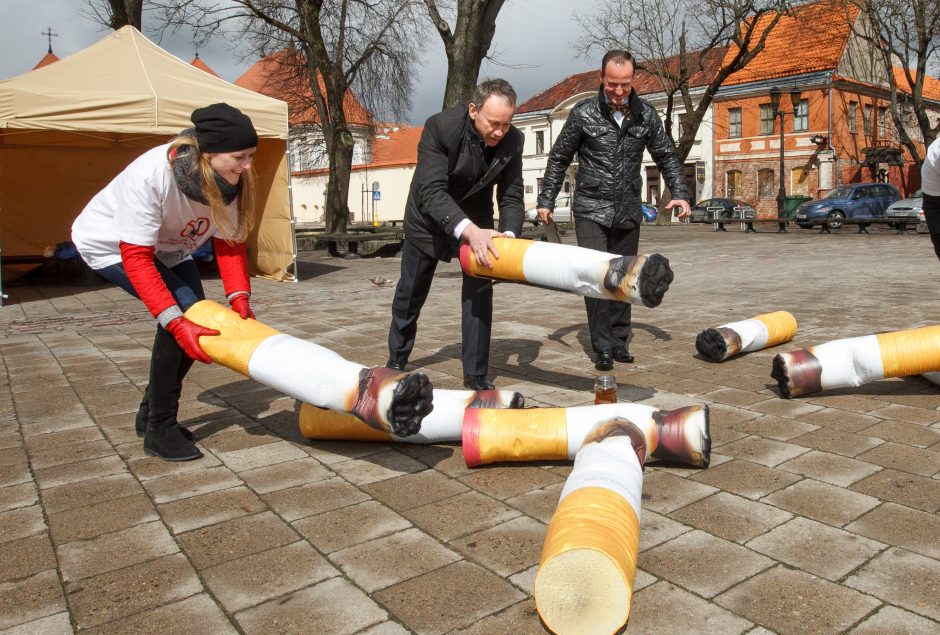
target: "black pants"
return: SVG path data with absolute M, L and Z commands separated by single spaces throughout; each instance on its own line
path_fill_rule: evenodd
M 392 319 L 388 337 L 390 361 L 401 364 L 407 363 L 414 346 L 418 319 L 429 292 L 438 260 L 422 252 L 406 239 L 402 250 L 401 261 L 401 276 L 396 287 L 392 308 Z M 493 291 L 490 281 L 464 275 L 461 298 L 462 359 L 464 373 L 468 375 L 487 375 L 491 332 Z
M 936 255 L 940 258 L 940 196 L 934 196 L 924 193 L 923 196 L 923 207 L 925 218 Z
M 631 304 L 585 297 L 585 302 L 592 347 L 595 352 L 608 350 L 617 345 L 626 345 L 631 331 Z M 638 251 L 639 237 L 639 227 L 623 228 L 609 228 L 587 219 L 575 218 L 577 242 L 579 246 L 624 256 L 636 255 Z

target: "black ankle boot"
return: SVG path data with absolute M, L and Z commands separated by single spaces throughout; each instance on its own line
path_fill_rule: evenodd
M 135 419 L 135 430 L 138 437 L 141 438 L 145 437 L 150 408 L 149 402 L 150 396 L 150 387 L 149 384 L 146 388 Z M 193 360 L 183 353 L 177 372 L 177 381 L 178 385 L 177 389 L 181 395 L 183 380 L 193 364 Z M 192 441 L 194 437 L 192 432 L 186 428 L 180 427 L 181 432 L 187 440 Z M 157 346 L 156 339 L 160 337 L 159 331 L 155 338 L 154 346 Z M 153 361 L 151 361 L 151 377 L 153 373 Z
M 171 334 L 159 325 L 154 342 L 151 364 L 150 382 L 147 391 L 149 399 L 146 430 L 144 438 L 144 452 L 150 456 L 155 456 L 168 461 L 186 461 L 200 458 L 202 454 L 184 434 L 177 422 L 177 417 L 182 377 L 192 364 L 184 364 L 186 356 Z

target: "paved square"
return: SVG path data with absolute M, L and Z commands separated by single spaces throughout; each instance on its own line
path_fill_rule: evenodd
M 544 534 L 570 466 L 560 462 L 467 468 L 459 444 L 423 446 L 307 441 L 298 432 L 296 402 L 222 367 L 196 364 L 184 387 L 179 419 L 194 432 L 205 458 L 176 465 L 144 456 L 132 422 L 146 379 L 153 324 L 140 302 L 106 285 L 79 287 L 48 279 L 9 285 L 0 321 L 0 632 L 271 633 L 366 634 L 543 632 L 531 594 Z M 704 470 L 646 467 L 639 567 L 628 633 L 831 633 L 940 632 L 940 388 L 916 376 L 783 401 L 769 375 L 773 354 L 830 340 L 934 324 L 940 315 L 937 261 L 926 236 L 874 228 L 871 235 L 792 230 L 787 234 L 714 233 L 709 226 L 651 227 L 642 229 L 641 252 L 668 256 L 676 279 L 658 308 L 634 307 L 636 364 L 615 366 L 620 399 L 667 407 L 708 403 L 714 442 L 711 468 Z M 300 284 L 254 280 L 253 306 L 260 320 L 279 330 L 321 344 L 360 364 L 382 365 L 394 285 L 378 287 L 369 278 L 399 278 L 398 258 L 341 260 L 316 252 L 302 254 Z M 592 403 L 593 365 L 584 352 L 589 340 L 581 297 L 509 284 L 496 285 L 491 374 L 498 386 L 521 391 L 530 405 L 567 406 Z M 441 387 L 460 388 L 459 267 L 443 263 L 422 316 L 412 362 Z M 799 333 L 790 344 L 713 365 L 696 357 L 693 340 L 701 329 L 784 309 L 797 317 Z M 206 269 L 208 296 L 222 298 L 218 276 Z

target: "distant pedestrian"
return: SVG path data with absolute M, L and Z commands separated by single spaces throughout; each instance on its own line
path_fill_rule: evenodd
M 936 255 L 940 258 L 940 138 L 938 138 L 928 147 L 926 156 L 921 169 L 921 187 L 923 195 L 923 207 L 925 218 Z
M 228 302 L 243 319 L 254 318 L 249 302 L 250 288 L 245 240 L 254 223 L 254 177 L 252 166 L 258 138 L 250 118 L 229 104 L 219 103 L 195 110 L 190 117 L 195 127 L 184 131 L 169 143 L 147 151 L 128 166 L 89 202 L 72 226 L 72 238 L 85 262 L 97 273 L 143 301 L 158 323 L 152 351 L 149 381 L 136 417 L 136 433 L 144 438 L 144 453 L 172 462 L 197 459 L 203 455 L 193 443 L 191 433 L 178 425 L 177 414 L 183 380 L 195 359 L 208 363 L 212 362 L 199 345 L 199 337 L 220 334 L 184 318 L 183 312 L 205 296 L 199 274 L 191 255 L 211 238 Z
M 550 152 L 538 200 L 538 213 L 543 222 L 550 223 L 556 198 L 565 179 L 565 174 L 575 154 L 579 157 L 573 212 L 578 246 L 626 256 L 637 255 L 641 220 L 641 169 L 644 150 L 650 153 L 673 195 L 665 209 L 681 208 L 677 218 L 681 219 L 691 216 L 690 195 L 684 177 L 684 169 L 654 107 L 640 98 L 632 87 L 635 65 L 630 52 L 612 49 L 603 56 L 600 75 L 601 83 L 597 95 L 579 102 L 571 111 Z M 596 369 L 604 371 L 612 370 L 614 361 L 631 363 L 635 359 L 628 349 L 631 326 L 631 304 L 585 297 L 588 322 Z

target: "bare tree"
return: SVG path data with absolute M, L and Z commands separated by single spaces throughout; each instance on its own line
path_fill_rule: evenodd
M 666 98 L 665 124 L 667 133 L 676 143 L 679 159 L 684 162 L 693 146 L 698 129 L 719 88 L 731 74 L 746 67 L 763 49 L 768 37 L 792 2 L 788 0 L 637 0 L 628 3 L 621 0 L 599 0 L 595 9 L 578 12 L 575 17 L 582 29 L 582 35 L 575 47 L 589 55 L 619 47 L 631 51 L 638 60 L 637 67 L 653 75 L 661 82 Z M 671 124 L 677 100 L 684 109 L 681 129 L 677 139 Z M 700 87 L 692 85 L 697 73 L 702 92 L 698 96 L 692 93 Z M 700 74 L 708 70 L 714 74 L 704 77 Z
M 429 15 L 444 44 L 448 65 L 448 71 L 442 108 L 446 109 L 469 100 L 477 82 L 482 61 L 486 57 L 494 37 L 496 20 L 505 0 L 423 0 Z M 446 17 L 453 17 L 456 13 L 453 30 Z
M 137 30 L 142 30 L 143 0 L 86 0 L 87 15 L 94 21 L 116 30 L 128 25 L 134 26 Z
M 162 28 L 192 28 L 201 40 L 223 33 L 229 40 L 235 39 L 262 56 L 285 49 L 294 53 L 282 56 L 283 74 L 305 78 L 309 91 L 300 106 L 315 109 L 325 145 L 329 168 L 326 207 L 326 225 L 330 232 L 346 232 L 348 213 L 348 193 L 354 145 L 344 105 L 347 94 L 353 88 L 359 100 L 376 116 L 403 117 L 409 104 L 414 68 L 423 39 L 419 35 L 426 22 L 417 0 L 151 0 L 158 9 Z
M 847 0 L 850 6 L 857 7 L 864 20 L 856 21 L 852 28 L 856 35 L 866 40 L 878 54 L 890 92 L 892 120 L 901 145 L 907 149 L 919 168 L 923 160 L 920 142 L 928 145 L 940 135 L 940 118 L 932 123 L 923 92 L 925 80 L 932 69 L 935 73 L 940 63 L 940 0 Z

